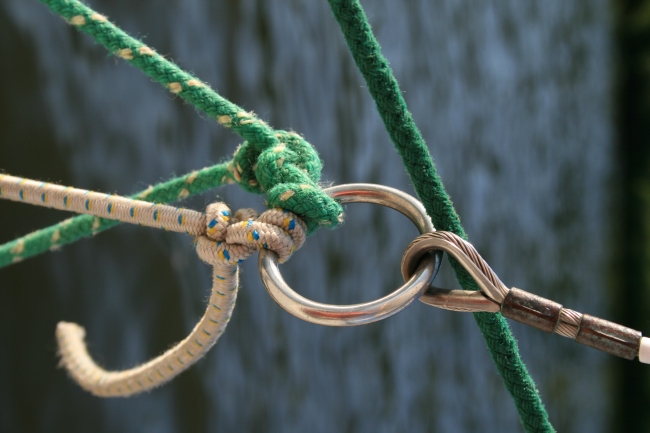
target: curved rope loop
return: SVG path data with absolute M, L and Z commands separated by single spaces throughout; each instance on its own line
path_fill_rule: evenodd
M 200 259 L 213 267 L 213 285 L 206 312 L 188 336 L 176 345 L 159 356 L 139 366 L 122 371 L 106 371 L 93 360 L 87 351 L 84 328 L 74 323 L 59 322 L 56 333 L 62 365 L 80 386 L 95 395 L 103 397 L 124 397 L 150 390 L 167 382 L 196 362 L 215 344 L 225 329 L 234 308 L 238 287 L 238 264 L 261 248 L 274 250 L 283 262 L 288 260 L 295 250 L 301 247 L 306 238 L 306 226 L 294 213 L 281 209 L 272 209 L 259 216 L 253 209 L 240 210 L 233 217 L 229 208 L 223 203 L 213 203 L 206 208 L 206 223 L 204 233 L 195 238 L 195 249 Z
M 436 250 L 442 250 L 454 258 L 476 282 L 481 292 L 498 305 L 502 303 L 509 290 L 471 244 L 452 232 L 438 231 L 420 235 L 408 245 L 402 257 L 401 266 L 402 275 L 406 282 L 412 276 L 424 255 Z

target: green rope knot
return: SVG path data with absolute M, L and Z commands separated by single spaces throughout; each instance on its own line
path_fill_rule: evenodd
M 279 207 L 295 213 L 304 220 L 310 234 L 320 226 L 334 228 L 342 222 L 343 208 L 317 185 L 321 177 L 322 163 L 315 149 L 302 137 L 294 132 L 274 131 L 274 141 L 270 146 L 268 137 L 258 141 L 249 139 L 238 148 L 229 167 L 232 178 L 246 190 L 250 192 L 267 194 L 267 201 L 270 208 Z
M 318 185 L 320 179 L 322 164 L 314 148 L 297 134 L 292 132 L 276 131 L 260 119 L 220 96 L 206 84 L 169 61 L 142 42 L 131 37 L 115 26 L 104 16 L 94 11 L 78 0 L 41 0 L 79 30 L 89 34 L 113 53 L 140 69 L 171 92 L 181 97 L 216 120 L 220 124 L 233 130 L 246 141 L 241 147 L 236 161 L 233 161 L 226 179 L 233 179 L 248 191 L 268 194 L 269 207 L 280 207 L 294 212 L 304 220 L 310 234 L 321 226 L 333 228 L 341 223 L 343 210 L 341 206 L 323 192 Z

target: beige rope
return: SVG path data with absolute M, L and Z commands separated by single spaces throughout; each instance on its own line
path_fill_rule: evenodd
M 0 197 L 33 204 L 67 210 L 170 230 L 186 232 L 195 236 L 195 249 L 201 260 L 213 266 L 213 286 L 206 313 L 186 338 L 161 355 L 139 366 L 122 371 L 106 371 L 92 359 L 86 348 L 84 328 L 74 323 L 60 322 L 56 331 L 61 363 L 80 386 L 94 394 L 101 397 L 127 396 L 150 390 L 170 380 L 201 358 L 216 342 L 225 329 L 234 308 L 238 286 L 238 264 L 263 247 L 278 253 L 280 263 L 288 260 L 293 253 L 303 245 L 306 237 L 306 227 L 302 220 L 291 212 L 280 209 L 270 209 L 259 215 L 253 209 L 242 209 L 232 216 L 230 209 L 223 203 L 209 204 L 205 213 L 135 200 L 113 195 L 92 192 L 0 174 Z
M 115 195 L 101 193 L 16 177 L 0 173 L 0 198 L 52 208 L 71 211 L 78 213 L 94 215 L 99 217 L 148 226 L 178 232 L 182 232 L 195 236 L 199 235 L 205 231 L 205 215 L 201 212 L 165 205 L 136 200 Z
M 95 363 L 88 353 L 84 340 L 85 330 L 77 324 L 62 322 L 58 324 L 56 332 L 62 364 L 74 380 L 83 388 L 95 395 L 103 397 L 124 397 L 150 390 L 167 382 L 204 356 L 217 341 L 225 329 L 234 308 L 238 285 L 238 266 L 226 264 L 210 255 L 202 256 L 198 253 L 203 260 L 213 265 L 213 285 L 208 307 L 204 315 L 188 336 L 169 350 L 148 362 L 134 368 L 122 371 L 106 371 Z M 207 238 L 201 237 L 198 242 L 204 242 Z

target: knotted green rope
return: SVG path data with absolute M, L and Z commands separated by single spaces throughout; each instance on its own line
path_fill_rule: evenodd
M 190 175 L 153 187 L 153 191 L 144 198 L 141 193 L 135 195 L 140 199 L 161 202 L 169 202 L 233 181 L 239 183 L 245 190 L 257 193 L 266 193 L 269 207 L 281 207 L 297 214 L 304 220 L 310 234 L 320 226 L 335 227 L 341 222 L 343 211 L 340 205 L 321 190 L 318 185 L 321 175 L 322 163 L 313 147 L 296 133 L 275 130 L 251 113 L 244 110 L 219 95 L 206 84 L 163 57 L 137 39 L 132 38 L 101 15 L 77 0 L 41 0 L 53 11 L 63 17 L 71 24 L 91 36 L 110 51 L 142 70 L 145 74 L 222 124 L 230 128 L 246 140 L 235 154 L 231 163 L 202 170 L 210 173 L 201 188 L 181 188 L 177 195 L 170 193 L 170 185 L 181 186 Z M 96 220 L 86 216 L 79 216 L 0 246 L 0 267 L 91 235 L 116 225 L 115 221 Z
M 376 39 L 373 34 L 364 12 L 358 0 L 328 0 L 334 15 L 341 27 L 351 53 L 367 84 L 384 124 L 406 167 L 416 191 L 437 229 L 453 232 L 467 239 L 457 214 L 436 170 L 428 149 L 408 110 L 397 83 Z M 523 425 L 528 432 L 554 432 L 534 383 L 519 355 L 517 345 L 504 318 L 500 314 L 475 313 L 474 316 L 508 390 L 513 397 Z M 452 260 L 452 264 L 460 284 L 466 290 L 478 290 L 478 286 L 464 269 Z

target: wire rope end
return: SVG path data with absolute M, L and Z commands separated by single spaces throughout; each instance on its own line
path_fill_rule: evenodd
M 645 337 L 641 337 L 639 352 L 639 360 L 641 363 L 650 364 L 650 338 Z

